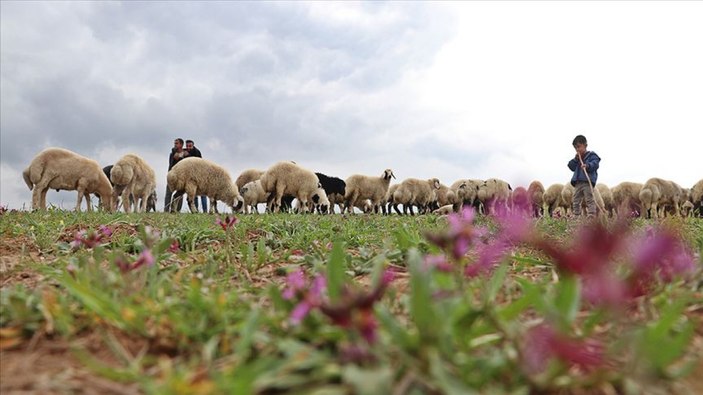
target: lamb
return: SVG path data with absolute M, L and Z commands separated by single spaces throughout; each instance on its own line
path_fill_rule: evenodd
M 661 213 L 658 212 L 659 208 L 665 209 L 664 206 L 671 205 L 676 216 L 680 215 L 680 203 L 684 200 L 682 188 L 674 182 L 658 178 L 649 178 L 640 191 L 639 196 L 643 211 L 647 218 L 663 216 L 663 209 Z
M 319 193 L 318 189 L 321 185 L 315 173 L 291 162 L 282 161 L 275 164 L 268 169 L 261 177 L 261 181 L 263 189 L 270 194 L 271 212 L 279 212 L 281 205 L 281 200 L 284 194 L 295 196 L 300 202 L 303 212 L 307 212 L 308 208 L 308 203 L 315 194 Z
M 329 201 L 328 205 L 330 206 L 330 213 L 334 212 L 334 205 L 337 204 L 340 206 L 340 211 L 343 207 L 342 204 L 344 201 L 344 197 L 346 189 L 346 183 L 339 178 L 335 177 L 330 177 L 322 173 L 316 172 L 319 181 L 326 194 Z
M 613 197 L 613 204 L 616 208 L 616 212 L 621 216 L 627 215 L 628 216 L 639 216 L 642 211 L 642 206 L 639 198 L 639 194 L 644 184 L 632 182 L 621 182 L 621 183 L 612 188 L 611 190 Z
M 404 207 L 404 213 L 408 212 L 413 215 L 412 205 L 418 206 L 418 213 L 426 213 L 429 208 L 429 204 L 437 198 L 435 192 L 440 186 L 440 181 L 436 178 L 424 180 L 412 178 L 408 178 L 403 181 L 393 195 L 394 202 L 393 207 L 398 214 L 400 214 L 397 205 L 402 203 Z
M 349 210 L 350 214 L 354 212 L 352 206 L 356 201 L 367 199 L 371 200 L 375 212 L 378 213 L 380 205 L 382 204 L 389 188 L 390 179 L 395 177 L 391 169 L 386 169 L 380 177 L 376 177 L 357 174 L 348 177 L 346 181 L 345 204 L 345 210 Z
M 116 162 L 111 170 L 110 179 L 114 186 L 113 195 L 113 200 L 115 204 L 112 208 L 117 209 L 116 199 L 121 193 L 124 210 L 128 214 L 131 210 L 131 203 L 140 204 L 135 206 L 135 211 L 144 213 L 147 209 L 147 202 L 149 197 L 155 190 L 156 185 L 155 172 L 143 159 L 136 155 L 132 154 L 125 155 Z
M 217 212 L 217 200 L 221 201 L 232 208 L 233 212 L 238 211 L 243 203 L 243 199 L 239 193 L 238 187 L 233 183 L 229 174 L 224 168 L 208 160 L 196 157 L 191 157 L 179 161 L 167 174 L 167 183 L 170 190 L 174 192 L 185 192 L 191 213 L 197 212 L 194 203 L 195 196 L 206 195 L 210 201 L 210 213 Z M 171 211 L 176 212 L 176 204 L 171 204 Z
M 703 218 L 703 179 L 700 179 L 691 189 L 691 201 L 694 207 L 694 210 L 698 210 L 698 216 Z
M 32 206 L 33 210 L 46 209 L 46 194 L 49 189 L 64 190 L 77 190 L 78 196 L 75 210 L 79 212 L 82 200 L 85 196 L 88 212 L 92 211 L 90 200 L 90 193 L 99 196 L 101 207 L 106 210 L 112 210 L 112 186 L 97 162 L 73 152 L 62 148 L 47 148 L 35 157 L 23 172 L 23 177 L 29 189 L 33 191 L 32 198 Z
M 547 214 L 551 217 L 553 217 L 556 209 L 562 206 L 561 199 L 561 192 L 564 188 L 564 184 L 555 183 L 549 186 L 543 195 L 544 205 L 547 209 Z
M 265 171 L 256 169 L 247 169 L 242 172 L 237 178 L 235 182 L 237 186 L 240 190 L 246 184 L 252 181 L 259 180 Z
M 544 210 L 544 197 L 545 189 L 543 185 L 540 181 L 535 180 L 530 183 L 527 190 L 528 192 L 528 196 L 532 205 L 533 216 L 537 218 L 543 216 Z
M 508 202 L 512 189 L 508 183 L 502 180 L 494 178 L 486 180 L 479 188 L 477 196 L 479 200 L 485 208 L 486 214 L 491 214 L 498 210 L 508 210 Z
M 324 189 L 321 186 L 312 196 L 310 201 L 308 201 L 307 206 L 307 210 L 310 212 L 316 212 L 320 214 L 327 214 L 330 209 L 330 203 L 326 193 Z M 295 200 L 294 211 L 296 212 L 301 212 L 301 204 L 299 200 Z
M 257 204 L 267 202 L 270 194 L 265 191 L 262 186 L 260 178 L 259 180 L 251 181 L 247 183 L 240 188 L 240 193 L 243 199 L 243 209 L 248 215 L 250 212 L 250 208 L 254 213 L 258 213 Z

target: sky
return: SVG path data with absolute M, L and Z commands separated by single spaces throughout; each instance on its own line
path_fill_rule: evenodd
M 439 178 L 446 186 L 461 178 L 501 178 L 517 188 L 538 179 L 546 186 L 570 181 L 571 173 L 565 164 L 574 157 L 573 138 L 582 133 L 602 160 L 598 181 L 612 186 L 624 181 L 644 182 L 653 176 L 669 179 L 689 188 L 703 177 L 703 15 L 703 2 L 312 2 L 52 2 L 1 1 L 0 6 L 0 205 L 13 209 L 31 209 L 31 193 L 20 175 L 35 155 L 50 146 L 64 147 L 108 166 L 129 152 L 143 157 L 156 171 L 159 211 L 163 208 L 168 156 L 175 138 L 193 139 L 205 158 L 226 167 L 233 179 L 246 168 L 266 169 L 279 160 L 292 160 L 306 168 L 344 179 L 353 174 L 379 175 L 391 167 L 399 182 L 406 178 Z M 46 200 L 57 207 L 73 209 L 77 193 L 51 191 Z

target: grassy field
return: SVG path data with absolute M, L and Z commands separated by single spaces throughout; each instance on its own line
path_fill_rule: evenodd
M 533 223 L 511 218 L 368 216 L 257 215 L 241 216 L 79 213 L 51 210 L 44 212 L 5 212 L 0 215 L 0 305 L 1 393 L 53 393 L 280 394 L 528 394 L 703 393 L 703 277 L 702 273 L 703 219 L 634 220 L 589 223 L 563 219 L 541 219 Z

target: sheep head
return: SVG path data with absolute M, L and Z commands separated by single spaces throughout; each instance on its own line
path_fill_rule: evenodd
M 390 180 L 391 178 L 391 177 L 395 179 L 396 178 L 391 169 L 385 169 L 382 178 L 386 180 Z

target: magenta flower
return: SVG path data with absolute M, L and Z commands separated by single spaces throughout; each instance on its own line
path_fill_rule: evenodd
M 423 266 L 425 270 L 429 270 L 434 269 L 438 271 L 447 273 L 452 272 L 454 267 L 447 259 L 445 255 L 426 255 L 423 262 Z
M 543 372 L 549 361 L 555 357 L 570 368 L 575 367 L 585 371 L 589 371 L 600 367 L 604 367 L 606 363 L 605 348 L 601 342 L 592 339 L 582 340 L 572 339 L 557 332 L 554 328 L 547 324 L 542 324 L 528 330 L 525 336 L 522 352 L 524 367 L 528 374 L 537 374 Z
M 75 250 L 81 247 L 89 248 L 93 248 L 101 244 L 112 235 L 112 231 L 108 226 L 101 225 L 97 231 L 91 230 L 82 230 L 76 233 L 73 240 L 70 244 L 71 248 Z
M 136 261 L 130 262 L 121 255 L 115 259 L 115 265 L 119 268 L 122 273 L 124 273 L 135 270 L 143 266 L 149 266 L 154 265 L 155 259 L 150 249 L 144 249 L 140 254 Z
M 231 216 L 226 216 L 223 221 L 219 216 L 218 216 L 215 221 L 216 224 L 220 226 L 226 231 L 236 224 L 238 222 L 238 218 L 233 215 L 230 217 Z
M 297 325 L 303 320 L 312 309 L 320 306 L 322 302 L 322 295 L 326 287 L 326 279 L 321 275 L 316 276 L 311 283 L 307 282 L 302 269 L 297 270 L 288 274 L 286 281 L 286 287 L 282 294 L 283 298 L 289 300 L 297 299 L 298 303 L 291 313 L 290 319 L 292 324 Z
M 179 240 L 174 240 L 170 245 L 168 249 L 169 252 L 174 253 L 174 254 L 179 252 L 180 250 L 180 245 L 178 241 Z
M 493 242 L 479 245 L 476 248 L 478 256 L 476 260 L 465 267 L 465 276 L 472 278 L 485 273 L 490 273 L 500 262 L 512 246 L 503 240 L 497 240 Z

